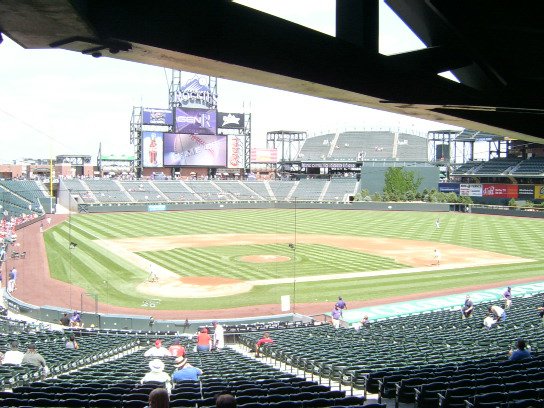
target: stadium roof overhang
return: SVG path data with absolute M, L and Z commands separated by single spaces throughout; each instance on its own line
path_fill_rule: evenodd
M 201 73 L 388 111 L 535 142 L 541 142 L 544 112 L 543 83 L 544 61 L 541 45 L 544 39 L 539 2 L 530 2 L 521 6 L 514 2 L 490 0 L 459 0 L 452 2 L 441 1 L 385 0 L 427 45 L 427 49 L 385 57 L 378 53 L 378 0 L 356 2 L 336 1 L 337 36 L 333 37 L 229 1 L 193 0 L 157 0 L 151 5 L 147 2 L 118 2 L 107 0 L 3 0 L 0 4 L 0 30 L 26 48 L 61 48 L 98 56 L 105 56 Z M 436 75 L 450 69 L 462 83 L 450 81 Z

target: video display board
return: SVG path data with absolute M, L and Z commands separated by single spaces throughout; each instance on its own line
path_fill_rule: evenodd
M 143 167 L 163 167 L 163 132 L 157 132 L 143 131 L 142 134 L 142 163 Z
M 143 108 L 142 113 L 142 125 L 173 125 L 173 113 L 171 109 L 147 108 Z
M 188 134 L 164 133 L 164 166 L 191 166 L 214 167 L 225 167 L 227 163 L 227 135 L 210 135 Z
M 212 109 L 181 108 L 175 108 L 175 133 L 192 134 L 198 134 L 203 135 L 216 134 L 217 127 L 216 122 L 216 111 Z

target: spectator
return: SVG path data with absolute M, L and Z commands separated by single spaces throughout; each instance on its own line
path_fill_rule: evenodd
M 261 346 L 265 344 L 273 343 L 273 339 L 270 338 L 270 334 L 268 332 L 264 332 L 263 335 L 263 337 L 259 340 L 257 341 L 256 346 L 256 352 L 255 356 L 259 358 L 259 354 Z
M 64 326 L 69 326 L 70 324 L 70 319 L 67 314 L 68 313 L 64 313 L 60 320 L 60 324 Z
M 504 309 L 499 306 L 494 305 L 489 307 L 488 312 L 493 316 L 497 323 L 498 323 L 498 321 L 504 322 L 506 319 L 506 313 Z
M 512 361 L 516 361 L 525 359 L 532 358 L 530 351 L 526 349 L 526 344 L 525 340 L 521 339 L 519 339 L 516 344 L 516 350 L 514 351 L 510 350 L 509 355 L 510 355 L 509 360 Z
M 68 349 L 75 349 L 75 350 L 79 349 L 79 345 L 75 339 L 75 335 L 71 335 L 66 343 L 65 347 Z
M 178 339 L 174 339 L 173 343 L 168 349 L 169 352 L 171 356 L 178 357 L 184 357 L 186 352 L 185 349 L 181 344 L 180 346 L 180 340 Z
M 75 311 L 72 314 L 71 318 L 70 316 L 70 327 L 83 327 L 82 321 L 81 320 L 81 316 L 79 312 Z
M 169 394 L 173 386 L 172 385 L 171 380 L 169 375 L 164 372 L 164 363 L 159 359 L 154 359 L 149 362 L 150 371 L 142 378 L 141 383 L 143 384 L 147 382 L 158 382 L 163 383 Z
M 147 350 L 144 354 L 145 357 L 158 357 L 171 356 L 170 352 L 166 348 L 162 346 L 162 341 L 159 339 L 157 339 L 154 346 Z
M 340 325 L 340 319 L 342 315 L 342 312 L 340 308 L 336 305 L 335 304 L 334 308 L 331 313 L 333 327 L 337 329 Z
M 41 373 L 43 377 L 47 376 L 49 374 L 49 370 L 47 366 L 46 362 L 42 355 L 39 354 L 36 350 L 35 344 L 32 343 L 28 345 L 28 350 L 24 355 L 21 364 L 24 365 L 30 365 L 40 369 Z
M 16 341 L 12 341 L 10 347 L 11 349 L 5 353 L 3 363 L 1 364 L 7 364 L 20 365 L 22 362 L 24 355 L 25 354 L 18 350 L 18 342 Z
M 509 309 L 511 307 L 512 301 L 511 287 L 508 287 L 506 291 L 503 293 L 503 297 L 505 306 L 505 309 Z
M 365 314 L 362 318 L 360 322 L 360 327 L 368 326 L 370 323 L 368 315 Z
M 149 396 L 148 405 L 149 408 L 169 408 L 169 394 L 167 390 L 163 388 L 156 388 L 150 392 Z
M 539 312 L 539 317 L 542 319 L 544 319 L 544 301 L 542 305 L 542 306 L 537 308 L 537 309 Z
M 175 360 L 176 364 L 176 369 L 172 376 L 172 379 L 174 383 L 185 381 L 196 381 L 200 378 L 198 377 L 203 374 L 202 370 L 193 366 L 189 364 L 186 357 L 179 357 Z
M 197 336 L 197 351 L 201 352 L 204 351 L 210 351 L 212 342 L 211 338 L 208 332 L 207 328 L 201 328 Z
M 0 352 L 0 365 L 3 364 L 4 357 L 4 353 L 2 352 Z
M 347 306 L 346 302 L 341 298 L 343 297 L 338 297 L 338 301 L 337 301 L 336 305 L 340 310 L 341 311 L 341 315 L 343 315 L 343 311 L 346 310 L 347 310 Z
M 214 347 L 217 349 L 223 349 L 225 344 L 224 339 L 224 330 L 223 326 L 218 323 L 217 321 L 213 321 L 212 324 L 214 328 Z
M 474 305 L 471 299 L 470 300 L 470 295 L 467 294 L 466 297 L 464 305 L 461 310 L 462 310 L 463 318 L 468 318 L 472 316 L 474 309 Z
M 220 394 L 216 397 L 215 406 L 218 408 L 235 408 L 237 407 L 237 403 L 235 397 L 230 394 Z

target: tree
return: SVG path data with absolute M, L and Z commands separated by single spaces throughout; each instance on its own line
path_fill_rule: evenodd
M 414 171 L 407 171 L 399 167 L 390 167 L 385 174 L 385 179 L 384 194 L 395 197 L 401 197 L 406 195 L 409 191 L 415 195 L 422 182 L 422 177 L 417 177 Z

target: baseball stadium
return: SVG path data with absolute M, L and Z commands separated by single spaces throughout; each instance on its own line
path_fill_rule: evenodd
M 172 69 L 167 107 L 133 106 L 129 125 L 132 156 L 107 155 L 100 146 L 95 165 L 88 154 L 68 155 L 22 164 L 0 164 L 0 273 L 3 294 L 0 321 L 0 407 L 163 407 L 324 408 L 328 407 L 501 408 L 544 407 L 544 309 L 543 248 L 544 206 L 544 149 L 530 129 L 521 126 L 513 133 L 472 117 L 463 130 L 448 129 L 421 134 L 397 129 L 333 131 L 311 136 L 304 130 L 273 130 L 266 133 L 266 149 L 253 146 L 252 113 L 223 111 L 217 101 L 218 76 L 202 57 L 203 75 Z M 154 53 L 154 49 L 115 35 L 106 44 L 80 36 L 55 39 L 48 30 L 40 34 L 51 48 L 84 46 L 83 54 Z M 109 5 L 80 7 L 62 1 L 63 11 L 49 9 L 49 16 L 83 13 L 86 19 L 76 24 L 109 23 Z M 30 32 L 17 30 L 17 18 L 3 20 L 4 6 L 0 6 L 1 31 L 24 44 Z M 25 1 L 21 12 L 50 28 L 38 5 Z M 361 11 L 337 3 L 337 25 L 351 12 Z M 223 11 L 246 13 L 235 3 L 225 2 Z M 404 1 L 389 1 L 402 14 Z M 253 81 L 275 81 L 255 74 Z M 476 159 L 476 151 L 484 149 L 485 159 Z M 264 16 L 252 16 L 265 24 Z

